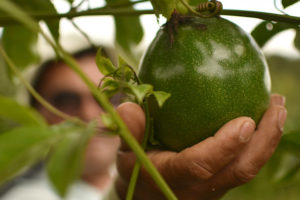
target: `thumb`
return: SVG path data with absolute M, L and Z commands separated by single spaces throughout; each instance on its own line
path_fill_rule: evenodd
M 137 140 L 140 144 L 142 142 L 145 128 L 145 115 L 143 109 L 137 104 L 129 102 L 127 102 L 118 106 L 116 110 L 127 126 L 129 130 Z M 130 149 L 128 145 L 122 139 L 120 149 L 122 151 L 130 151 Z

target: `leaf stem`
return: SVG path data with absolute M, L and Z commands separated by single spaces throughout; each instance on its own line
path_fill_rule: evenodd
M 87 33 L 80 28 L 81 27 L 77 25 L 75 21 L 71 19 L 70 21 L 71 23 L 74 27 L 86 40 L 89 44 L 90 46 L 91 44 L 92 48 L 97 49 L 96 45 L 94 44 L 92 40 Z

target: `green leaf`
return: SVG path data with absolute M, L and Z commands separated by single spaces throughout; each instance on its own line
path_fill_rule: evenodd
M 27 169 L 32 165 L 44 158 L 48 151 L 52 140 L 55 136 L 50 129 L 44 127 L 32 126 L 26 126 L 13 129 L 7 132 L 0 134 L 0 185 Z
M 58 14 L 54 6 L 50 0 L 35 0 L 33 1 L 31 0 L 30 4 L 31 4 L 33 9 L 35 10 L 44 11 L 45 13 L 54 14 Z M 55 40 L 56 41 L 60 40 L 59 39 L 59 34 L 60 20 L 58 19 L 47 19 L 49 20 L 45 20 L 47 26 L 51 34 Z
M 120 88 L 120 84 L 119 81 L 114 80 L 109 77 L 110 78 L 106 78 L 102 80 L 101 90 L 101 94 L 102 93 L 108 98 L 110 98 L 118 92 Z
M 251 33 L 251 34 L 254 38 L 260 47 L 263 47 L 266 43 L 268 41 L 274 36 L 278 33 L 287 29 L 298 27 L 296 25 L 280 22 L 275 23 L 273 22 L 265 21 L 256 26 L 255 28 Z
M 157 17 L 160 13 L 161 14 L 169 20 L 173 12 L 177 5 L 177 0 L 150 0 L 155 12 L 155 13 Z
M 4 28 L 2 38 L 2 42 L 4 49 L 10 58 L 13 60 L 17 67 L 22 68 L 26 67 L 31 64 L 36 62 L 40 59 L 36 50 L 36 45 L 38 37 L 38 33 L 34 33 L 23 26 L 19 25 L 11 25 Z
M 122 70 L 121 70 L 123 74 L 122 74 L 123 76 L 122 77 L 124 81 L 128 82 L 133 79 L 134 79 L 135 75 L 134 76 L 135 71 L 134 73 L 131 68 L 127 66 L 125 68 L 124 66 Z
M 284 8 L 285 8 L 294 4 L 300 1 L 298 0 L 282 0 L 282 4 Z
M 296 35 L 294 40 L 294 44 L 296 48 L 296 50 L 297 48 L 299 52 L 300 50 L 300 29 L 298 29 L 300 28 L 296 29 Z
M 106 88 L 113 89 L 117 89 L 119 86 L 119 82 L 113 79 L 111 79 L 110 77 L 108 78 L 103 79 L 101 87 Z
M 126 51 L 128 50 L 132 51 L 132 47 L 133 47 L 139 44 L 143 37 L 143 29 L 141 25 L 140 21 L 138 17 L 115 17 L 116 29 L 116 40 L 119 45 Z
M 130 66 L 123 58 L 119 56 L 118 63 L 119 70 L 116 73 L 116 74 L 120 80 L 128 82 L 132 79 L 134 79 L 134 72 L 132 68 Z
M 0 125 L 1 123 L 0 131 L 6 131 L 7 129 L 16 127 L 21 126 L 28 126 L 32 125 L 37 126 L 41 126 L 46 127 L 47 125 L 42 116 L 40 115 L 34 110 L 30 108 L 23 106 L 19 104 L 14 100 L 10 98 L 2 96 L 0 96 Z
M 142 103 L 145 96 L 153 91 L 153 89 L 152 85 L 146 84 L 137 85 L 129 84 L 130 88 L 140 104 Z
M 10 0 L 14 3 L 28 13 L 38 13 L 57 14 L 57 12 L 54 6 L 50 0 L 30 0 L 30 3 L 27 2 L 29 1 L 19 0 Z M 59 37 L 59 25 L 60 19 L 48 19 L 50 20 L 45 20 L 46 24 L 50 31 L 50 32 L 55 40 L 58 41 Z
M 155 97 L 158 103 L 159 107 L 162 107 L 165 102 L 171 95 L 172 94 L 161 91 L 154 91 L 153 94 Z
M 135 53 L 137 45 L 140 43 L 144 35 L 142 26 L 139 19 L 139 16 L 114 16 L 115 28 L 115 35 L 116 45 L 117 45 L 120 52 L 119 52 L 132 66 L 136 67 L 138 66 L 139 58 Z M 116 5 L 120 3 L 128 3 L 131 1 L 129 0 L 106 0 L 108 6 L 109 5 Z M 134 10 L 135 9 L 131 6 L 126 9 L 130 9 Z
M 81 172 L 84 155 L 85 148 L 90 138 L 95 131 L 97 125 L 97 121 L 93 121 L 87 127 L 83 126 L 80 126 L 66 122 L 54 128 L 56 133 L 61 133 L 61 137 L 53 148 L 53 152 L 47 164 L 47 172 L 50 180 L 56 190 L 61 196 L 65 195 L 69 187 L 75 180 L 79 178 Z
M 114 17 L 116 32 L 116 41 L 117 45 L 119 48 L 120 52 L 128 61 L 130 63 L 134 66 L 138 66 L 139 58 L 139 57 L 135 52 L 137 46 L 141 41 L 143 37 L 144 34 L 143 29 L 138 16 L 129 16 L 123 17 L 116 16 Z
M 116 70 L 116 67 L 112 64 L 111 60 L 107 58 L 102 55 L 102 51 L 100 48 L 97 52 L 96 59 L 96 63 L 99 70 L 103 75 L 108 75 L 112 73 Z

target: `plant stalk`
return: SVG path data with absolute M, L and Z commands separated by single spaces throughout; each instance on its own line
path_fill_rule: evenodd
M 44 20 L 55 19 L 68 18 L 70 19 L 78 17 L 91 16 L 114 15 L 112 16 L 137 16 L 141 15 L 154 14 L 154 10 L 147 9 L 145 10 L 134 10 L 126 8 L 97 8 L 91 9 L 85 11 L 75 12 L 62 13 L 58 14 L 42 13 L 28 13 L 31 17 L 37 20 Z M 289 23 L 293 24 L 300 25 L 300 17 L 287 15 L 256 11 L 238 10 L 223 9 L 221 12 L 221 15 L 237 16 L 241 17 L 245 17 L 256 18 L 269 21 L 273 21 Z M 16 20 L 12 17 L 8 16 L 2 16 L 0 19 L 0 26 L 11 24 L 18 23 L 18 20 Z
M 300 17 L 287 15 L 278 14 L 263 12 L 255 11 L 237 10 L 224 9 L 221 13 L 221 15 L 237 16 L 241 17 L 245 17 L 256 18 L 265 20 L 269 21 L 273 21 L 289 23 L 293 24 L 300 25 Z

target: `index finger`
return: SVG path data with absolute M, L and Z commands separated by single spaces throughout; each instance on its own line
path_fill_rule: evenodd
M 140 144 L 142 140 L 144 135 L 145 125 L 145 115 L 143 109 L 137 104 L 129 102 L 126 102 L 117 107 L 117 111 L 120 116 L 130 131 L 137 140 Z M 130 151 L 130 149 L 128 145 L 122 140 L 121 141 L 120 151 Z

